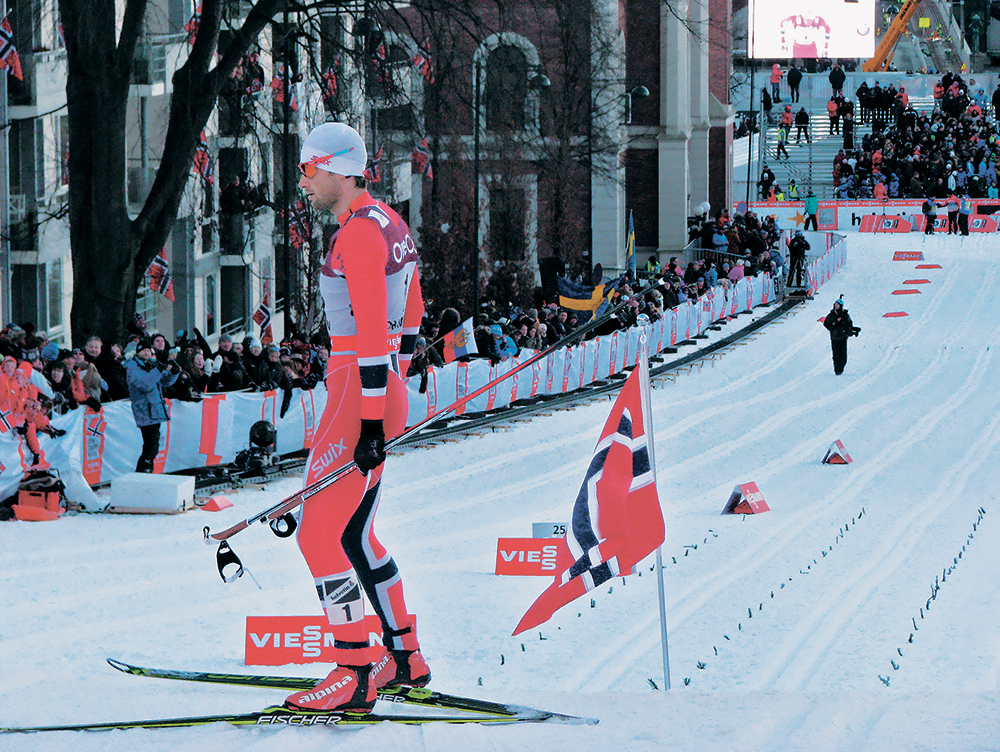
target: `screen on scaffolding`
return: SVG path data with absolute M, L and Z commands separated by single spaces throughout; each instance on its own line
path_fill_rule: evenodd
M 814 0 L 805 4 L 804 12 L 789 12 L 789 6 L 775 0 L 748 0 L 748 56 L 752 58 L 871 58 L 876 49 L 875 0 Z

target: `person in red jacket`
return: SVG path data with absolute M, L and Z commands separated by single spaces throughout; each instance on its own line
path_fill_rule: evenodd
M 399 435 L 405 428 L 408 403 L 403 379 L 413 352 L 423 312 L 415 245 L 406 223 L 393 209 L 369 195 L 364 177 L 368 153 L 359 133 L 344 123 L 325 123 L 312 131 L 302 145 L 299 187 L 306 193 L 314 209 L 331 212 L 340 222 L 320 272 L 319 288 L 324 301 L 331 346 L 326 375 L 328 399 L 307 464 L 306 485 L 314 483 L 353 457 L 357 467 L 303 504 L 297 542 L 311 572 L 335 640 L 333 656 L 338 666 L 313 689 L 289 695 L 286 706 L 316 711 L 371 711 L 379 688 L 390 686 L 425 686 L 430 680 L 430 670 L 421 654 L 415 629 L 404 602 L 401 578 L 396 565 L 373 531 L 373 521 L 379 500 L 386 439 Z M 368 625 L 363 621 L 365 595 L 380 619 L 384 645 L 370 647 Z

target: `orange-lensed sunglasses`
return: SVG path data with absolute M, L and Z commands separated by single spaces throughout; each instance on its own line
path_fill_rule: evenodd
M 317 156 L 309 160 L 298 165 L 298 169 L 305 177 L 310 179 L 314 177 L 317 173 L 319 165 L 327 164 L 331 159 L 353 151 L 353 146 L 333 154 L 322 156 Z

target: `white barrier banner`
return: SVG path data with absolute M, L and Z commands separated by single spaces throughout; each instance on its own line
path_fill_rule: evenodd
M 326 402 L 326 388 L 321 384 L 311 391 L 293 390 L 283 417 L 280 412 L 286 395 L 280 392 L 208 394 L 199 402 L 168 401 L 170 420 L 161 427 L 161 449 L 154 466 L 159 473 L 230 463 L 249 443 L 249 428 L 258 420 L 268 420 L 277 428 L 276 451 L 282 455 L 311 448 Z M 62 476 L 92 485 L 108 482 L 134 469 L 142 443 L 128 400 L 105 404 L 98 413 L 83 407 L 53 419 L 53 425 L 67 432 L 61 437 L 38 436 L 43 453 L 40 467 L 53 466 Z M 456 414 L 485 412 L 540 395 L 568 393 L 636 365 L 640 351 L 640 327 L 634 327 L 557 350 L 458 408 Z M 769 275 L 741 279 L 727 290 L 717 286 L 699 300 L 683 302 L 646 328 L 654 353 L 701 333 L 712 323 L 773 300 L 773 283 Z M 406 380 L 409 405 L 407 425 L 414 425 L 511 370 L 534 353 L 525 350 L 518 356 L 491 366 L 488 360 L 480 359 L 428 368 L 424 390 L 420 375 Z M 0 499 L 11 495 L 33 460 L 22 439 L 13 429 L 0 433 Z M 807 266 L 810 293 L 816 292 L 846 261 L 846 237 L 828 234 L 829 250 Z

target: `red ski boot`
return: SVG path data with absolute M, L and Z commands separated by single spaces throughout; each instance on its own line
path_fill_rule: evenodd
M 285 706 L 294 709 L 317 711 L 338 711 L 368 713 L 373 709 L 376 701 L 376 684 L 369 679 L 373 669 L 369 666 L 339 666 L 330 673 L 327 678 L 311 689 L 290 695 L 285 702 Z
M 370 680 L 376 690 L 401 686 L 416 687 L 424 687 L 430 682 L 431 674 L 429 667 L 418 649 L 411 651 L 398 651 L 381 648 L 381 652 L 378 658 L 374 661 Z

